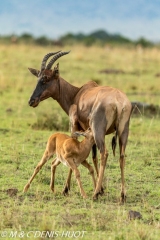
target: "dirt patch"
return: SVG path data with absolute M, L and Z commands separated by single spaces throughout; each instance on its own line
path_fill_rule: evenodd
M 7 189 L 6 192 L 10 197 L 12 197 L 17 196 L 18 190 L 19 189 L 13 188 L 9 188 L 11 189 Z
M 129 220 L 142 219 L 142 216 L 140 212 L 130 210 L 128 214 L 128 216 Z
M 160 77 L 160 73 L 156 73 L 155 76 L 156 77 Z
M 126 73 L 122 70 L 118 69 L 104 69 L 99 71 L 100 73 L 109 74 L 122 74 Z
M 7 107 L 6 112 L 10 113 L 14 111 L 13 110 L 12 108 L 8 108 Z
M 127 74 L 139 76 L 142 74 L 146 74 L 148 72 L 145 70 L 141 70 L 143 71 L 138 70 L 132 71 L 125 71 L 121 69 L 117 69 L 111 68 L 108 69 L 108 68 L 104 69 L 103 69 L 99 71 L 99 73 L 106 74 Z M 160 73 L 157 73 L 155 76 L 159 77 L 160 75 Z
M 156 105 L 150 104 L 139 102 L 138 102 L 134 101 L 136 102 L 131 102 L 133 107 L 132 115 L 142 115 L 150 117 L 157 115 L 159 115 L 160 113 L 160 106 Z
M 11 130 L 7 129 L 4 129 L 0 128 L 0 132 L 3 134 L 5 134 L 9 132 Z

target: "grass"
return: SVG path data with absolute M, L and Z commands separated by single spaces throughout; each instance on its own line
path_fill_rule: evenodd
M 84 168 L 80 166 L 83 185 L 88 197 L 85 201 L 81 198 L 75 179 L 73 178 L 69 197 L 64 197 L 61 193 L 69 170 L 63 165 L 58 166 L 56 174 L 55 194 L 51 193 L 49 188 L 50 176 L 50 162 L 46 164 L 34 180 L 28 192 L 23 194 L 23 188 L 32 173 L 34 168 L 42 156 L 48 137 L 56 130 L 52 130 L 51 119 L 58 124 L 58 129 L 66 129 L 68 118 L 55 101 L 48 99 L 40 104 L 38 108 L 30 108 L 27 103 L 36 83 L 36 79 L 27 71 L 27 67 L 39 68 L 43 55 L 48 52 L 59 49 L 35 47 L 20 45 L 6 46 L 0 45 L 0 59 L 1 63 L 0 76 L 0 157 L 1 162 L 0 181 L 0 233 L 7 231 L 6 239 L 10 239 L 9 234 L 17 232 L 16 239 L 22 239 L 20 235 L 21 231 L 25 233 L 32 231 L 37 234 L 37 239 L 43 239 L 36 231 L 58 231 L 49 239 L 58 239 L 69 238 L 73 233 L 73 238 L 122 240 L 123 239 L 158 240 L 160 232 L 160 164 L 159 160 L 160 154 L 160 136 L 159 132 L 160 124 L 158 115 L 147 118 L 141 114 L 137 117 L 131 116 L 130 133 L 126 153 L 126 163 L 125 174 L 127 194 L 127 202 L 123 206 L 119 204 L 120 186 L 120 173 L 118 159 L 118 147 L 116 151 L 116 158 L 113 157 L 111 147 L 111 136 L 106 136 L 106 144 L 109 151 L 109 156 L 103 184 L 105 188 L 105 194 L 96 202 L 92 201 L 93 188 L 91 178 Z M 160 50 L 155 48 L 145 49 L 109 48 L 74 46 L 72 47 L 65 47 L 64 51 L 71 48 L 71 53 L 59 60 L 61 75 L 72 84 L 79 86 L 90 80 L 95 80 L 102 85 L 109 85 L 119 88 L 125 92 L 131 101 L 133 100 L 160 105 L 159 93 L 160 91 L 159 78 L 155 76 L 159 71 Z M 139 211 L 142 215 L 142 219 L 129 221 L 128 216 L 129 210 Z M 115 74 L 99 73 L 105 69 L 114 69 L 123 70 L 123 73 Z M 45 116 L 49 126 L 44 126 Z M 19 191 L 12 194 L 11 189 Z M 29 239 L 26 234 L 23 239 Z M 77 238 L 79 230 L 81 235 Z M 93 162 L 89 156 L 89 162 Z M 82 238 L 83 230 L 85 232 Z

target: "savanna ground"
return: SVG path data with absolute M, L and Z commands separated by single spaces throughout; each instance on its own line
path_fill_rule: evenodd
M 119 157 L 118 146 L 116 152 L 116 157 L 113 157 L 111 146 L 111 135 L 106 137 L 106 144 L 109 151 L 109 155 L 103 183 L 105 190 L 105 194 L 99 198 L 97 202 L 92 201 L 93 188 L 91 178 L 84 167 L 80 167 L 83 185 L 88 197 L 85 201 L 80 196 L 76 181 L 73 176 L 70 194 L 65 198 L 61 193 L 69 170 L 65 166 L 59 165 L 56 173 L 55 194 L 50 191 L 50 162 L 47 163 L 36 177 L 27 193 L 22 192 L 24 186 L 33 172 L 34 168 L 42 156 L 48 138 L 55 130 L 68 132 L 68 118 L 55 101 L 47 99 L 34 109 L 28 106 L 28 100 L 36 84 L 36 78 L 28 72 L 27 67 L 39 68 L 44 54 L 60 49 L 53 47 L 42 47 L 17 45 L 9 46 L 0 45 L 0 52 L 0 170 L 0 239 L 6 234 L 3 239 L 23 239 L 29 239 L 26 234 L 30 231 L 35 231 L 34 233 L 29 235 L 31 239 L 42 239 L 39 235 L 33 236 L 36 231 L 59 232 L 49 239 L 59 239 L 76 238 L 101 240 L 112 239 L 116 240 L 125 239 L 149 239 L 158 240 L 160 236 L 160 124 L 159 113 L 146 118 L 143 111 L 136 116 L 132 116 L 130 124 L 130 133 L 126 153 L 126 163 L 125 174 L 127 194 L 127 201 L 125 205 L 119 205 L 120 189 L 120 172 L 118 159 Z M 160 78 L 157 74 L 160 70 L 160 49 L 123 48 L 93 47 L 74 46 L 62 48 L 64 51 L 71 50 L 70 54 L 59 59 L 61 76 L 72 84 L 80 86 L 90 80 L 95 80 L 101 85 L 108 85 L 119 88 L 126 93 L 131 101 L 139 101 L 152 104 L 160 105 Z M 128 220 L 128 210 L 139 211 L 142 215 L 142 219 Z M 99 72 L 110 68 L 110 74 Z M 91 155 L 88 161 L 92 162 Z M 18 235 L 23 231 L 24 235 Z M 10 236 L 11 232 L 15 234 Z

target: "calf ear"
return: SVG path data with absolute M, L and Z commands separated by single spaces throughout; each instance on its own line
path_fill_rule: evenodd
M 74 131 L 73 136 L 79 137 L 80 136 L 84 136 L 85 137 L 86 136 L 85 132 L 75 132 Z
M 28 68 L 31 73 L 37 77 L 39 76 L 40 71 L 32 68 Z

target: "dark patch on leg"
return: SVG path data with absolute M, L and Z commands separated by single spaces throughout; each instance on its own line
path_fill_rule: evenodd
M 104 195 L 104 189 L 102 185 L 100 192 L 99 191 L 99 195 L 103 196 L 101 195 Z
M 66 196 L 69 194 L 69 190 L 71 190 L 67 187 L 69 186 L 66 186 L 63 191 L 62 193 L 65 197 Z
M 92 148 L 92 158 L 96 172 L 96 173 L 98 177 L 99 170 L 98 165 L 97 152 L 97 147 L 95 143 Z
M 94 160 L 97 156 L 97 148 L 95 143 L 92 148 L 92 157 Z
M 115 156 L 116 142 L 116 138 L 115 135 L 112 139 L 112 145 L 113 155 Z
M 106 131 L 107 121 L 104 111 L 105 110 L 101 107 L 99 107 L 97 111 L 94 113 L 93 114 L 90 120 L 90 124 L 92 131 L 93 132 L 95 141 L 97 146 L 101 153 L 104 152 L 105 148 L 104 144 Z
M 126 198 L 127 198 L 125 194 L 122 192 L 121 193 L 120 203 L 123 204 L 126 202 Z
M 96 193 L 93 197 L 93 201 L 97 201 L 98 199 L 98 197 L 99 193 Z

